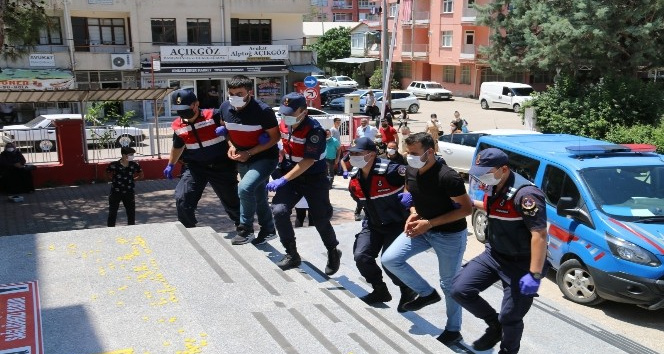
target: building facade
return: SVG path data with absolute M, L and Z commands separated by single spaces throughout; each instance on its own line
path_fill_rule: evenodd
M 42 31 L 39 44 L 30 55 L 16 62 L 0 62 L 2 69 L 23 70 L 21 74 L 33 73 L 38 79 L 19 81 L 39 83 L 39 87 L 19 85 L 0 76 L 0 89 L 58 89 L 77 88 L 81 89 L 166 87 L 191 89 L 196 92 L 204 106 L 213 106 L 223 99 L 226 81 L 236 74 L 244 74 L 254 79 L 256 96 L 270 104 L 276 104 L 284 93 L 292 91 L 292 68 L 313 62 L 313 53 L 302 48 L 302 16 L 309 11 L 310 0 L 198 0 L 194 3 L 180 0 L 46 0 L 46 9 L 52 23 Z M 154 107 L 154 102 L 124 102 L 122 110 L 134 110 L 147 119 L 157 112 L 160 117 L 173 116 L 169 103 L 167 98 Z M 25 109 L 25 115 L 76 112 L 76 104 L 55 104 L 45 107 L 33 102 L 31 112 L 27 103 L 17 109 Z M 54 76 L 48 81 L 39 78 Z M 215 90 L 220 96 L 212 95 Z
M 372 13 L 375 13 L 377 8 L 374 4 L 374 0 L 311 0 L 311 10 L 307 15 L 307 21 L 351 22 L 356 22 L 366 20 L 370 17 Z

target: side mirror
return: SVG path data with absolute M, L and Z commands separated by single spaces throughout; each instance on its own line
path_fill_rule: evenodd
M 511 97 L 514 95 L 510 92 L 509 94 L 508 92 L 508 96 Z
M 570 197 L 561 197 L 558 202 L 556 206 L 556 211 L 558 215 L 572 218 L 588 224 L 592 224 L 590 217 L 586 212 L 579 208 L 577 206 L 576 202 Z

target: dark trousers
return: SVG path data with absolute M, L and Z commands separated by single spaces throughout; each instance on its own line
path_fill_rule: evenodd
M 523 318 L 529 310 L 533 302 L 533 297 L 522 295 L 519 288 L 519 281 L 529 270 L 530 260 L 503 259 L 488 248 L 485 251 L 463 266 L 453 280 L 452 293 L 453 298 L 464 308 L 469 312 L 481 319 L 487 320 L 496 316 L 496 310 L 486 301 L 479 294 L 497 281 L 501 281 L 503 288 L 503 298 L 499 318 L 503 332 L 500 347 L 504 353 L 518 353 L 524 326 Z
M 382 272 L 376 261 L 378 254 L 388 248 L 397 237 L 397 236 L 403 232 L 404 224 L 398 223 L 376 227 L 370 227 L 366 219 L 363 222 L 363 228 L 357 235 L 353 247 L 354 258 L 357 267 L 361 275 L 364 276 L 367 282 L 373 285 L 382 282 Z M 396 285 L 401 287 L 406 285 L 400 279 L 383 267 L 384 272 L 392 281 Z
M 326 159 L 327 169 L 327 175 L 329 182 L 330 186 L 332 186 L 334 178 L 336 174 L 335 168 L 336 170 L 335 160 L 333 159 Z
M 127 217 L 127 225 L 135 225 L 135 194 L 132 190 L 131 192 L 122 193 L 118 192 L 111 192 L 109 196 L 109 213 L 107 221 L 107 227 L 114 227 L 116 223 L 116 220 L 120 202 L 122 203 L 126 211 Z
M 7 168 L 0 170 L 0 188 L 6 193 L 11 194 L 28 193 L 34 191 L 33 179 L 31 170 L 23 167 L 19 168 L 12 166 Z
M 220 201 L 226 213 L 233 222 L 238 226 L 240 219 L 240 202 L 238 194 L 238 176 L 236 168 L 232 165 L 202 165 L 194 163 L 187 163 L 187 169 L 182 175 L 175 189 L 175 195 L 178 219 L 187 228 L 195 227 L 197 223 L 195 213 L 198 203 L 207 184 L 209 183 Z
M 304 196 L 308 203 L 310 217 L 314 224 L 326 248 L 331 249 L 335 248 L 338 244 L 335 232 L 331 224 L 330 220 L 332 216 L 332 207 L 329 198 L 329 183 L 325 173 L 310 175 L 302 175 L 287 183 L 277 190 L 272 200 L 272 209 L 276 228 L 278 232 L 282 245 L 287 248 L 290 244 L 295 242 L 294 230 L 290 218 L 294 207 L 300 199 Z

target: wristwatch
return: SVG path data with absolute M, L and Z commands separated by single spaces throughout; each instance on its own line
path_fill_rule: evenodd
M 533 278 L 537 280 L 541 280 L 543 277 L 542 273 L 536 272 L 538 273 L 529 272 Z

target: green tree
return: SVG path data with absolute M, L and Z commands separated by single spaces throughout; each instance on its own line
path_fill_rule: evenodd
M 493 70 L 504 73 L 523 70 L 540 70 L 552 72 L 559 68 L 562 72 L 578 75 L 581 67 L 585 76 L 593 82 L 608 72 L 621 76 L 631 76 L 638 70 L 664 65 L 664 8 L 664 1 L 660 0 L 496 0 L 484 6 L 478 6 L 480 24 L 490 26 L 492 33 L 489 46 L 480 48 Z
M 44 5 L 44 1 L 25 0 L 0 0 L 0 51 L 3 58 L 14 61 L 28 53 L 33 47 L 39 43 L 39 38 L 40 30 L 49 24 L 49 19 L 45 12 Z
M 350 28 L 337 27 L 329 30 L 322 35 L 312 46 L 317 55 L 318 65 L 322 67 L 331 67 L 336 71 L 350 74 L 353 68 L 345 64 L 333 63 L 329 63 L 330 60 L 349 57 L 351 52 L 350 47 Z

